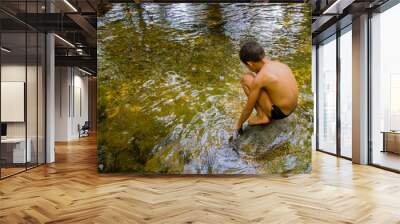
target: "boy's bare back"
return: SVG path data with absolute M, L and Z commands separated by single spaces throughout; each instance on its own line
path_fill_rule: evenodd
M 293 74 L 290 68 L 285 64 L 278 61 L 270 61 L 264 65 L 261 70 L 257 73 L 254 81 L 259 83 L 263 89 L 267 91 L 272 103 L 277 106 L 286 114 L 290 114 L 294 110 L 297 105 L 298 95 L 298 88 L 297 83 Z

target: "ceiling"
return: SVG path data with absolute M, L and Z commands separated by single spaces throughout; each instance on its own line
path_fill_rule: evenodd
M 389 0 L 310 0 L 312 7 L 313 18 L 312 29 L 313 43 L 317 43 L 322 40 L 336 32 L 337 30 L 342 28 L 352 23 L 353 17 L 356 17 L 363 13 L 367 13 L 370 11 L 372 11 L 388 1 Z
M 108 3 L 119 2 L 156 2 L 147 0 L 53 0 L 38 0 L 34 1 L 18 0 L 0 0 L 0 13 L 1 29 L 5 33 L 2 38 L 3 45 L 13 49 L 13 53 L 14 57 L 34 53 L 36 47 L 34 43 L 29 43 L 25 52 L 25 40 L 23 37 L 26 30 L 34 32 L 53 32 L 59 35 L 55 38 L 56 54 L 56 65 L 69 65 L 78 66 L 94 74 L 97 73 L 96 31 L 97 21 L 97 14 L 98 8 L 102 11 Z M 313 19 L 312 29 L 313 41 L 315 42 L 336 30 L 337 24 L 346 25 L 346 18 L 351 24 L 351 17 L 379 6 L 388 0 L 304 0 L 312 5 Z M 271 0 L 268 2 L 305 2 L 302 0 Z M 155 0 L 158 2 L 176 2 L 180 0 Z M 191 2 L 212 2 L 215 0 L 194 0 Z M 250 2 L 250 0 L 238 0 L 245 2 Z
M 31 39 L 38 33 L 50 32 L 56 34 L 55 42 L 56 65 L 62 65 L 77 66 L 93 74 L 97 73 L 96 55 L 97 57 L 96 46 L 97 6 L 99 1 L 95 0 L 37 0 L 33 1 L 17 0 L 0 0 L 0 18 L 2 34 L 2 46 L 7 46 L 7 49 L 13 49 L 7 55 L 10 61 L 13 58 L 24 58 L 23 56 L 28 55 L 27 59 L 36 54 L 37 48 L 37 44 L 31 43 Z M 27 31 L 27 38 L 28 44 L 25 43 L 25 32 Z M 30 35 L 30 31 L 36 34 Z

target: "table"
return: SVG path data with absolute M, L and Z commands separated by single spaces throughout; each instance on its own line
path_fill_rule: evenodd
M 383 133 L 383 148 L 382 152 L 390 152 L 398 154 L 400 154 L 400 131 L 384 131 L 380 133 Z
M 1 156 L 5 161 L 5 163 L 12 163 L 17 164 L 22 163 L 31 162 L 31 148 L 32 142 L 30 138 L 26 139 L 26 141 L 25 142 L 25 138 L 8 138 L 4 139 L 1 139 Z M 26 142 L 28 143 L 26 149 L 27 149 L 25 152 L 25 146 Z

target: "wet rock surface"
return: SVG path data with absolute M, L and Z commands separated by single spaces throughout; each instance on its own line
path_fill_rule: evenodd
M 273 121 L 271 124 L 263 126 L 246 126 L 239 138 L 234 141 L 229 140 L 223 144 L 221 148 L 207 151 L 196 159 L 192 159 L 189 163 L 184 166 L 184 172 L 188 173 L 205 174 L 209 173 L 218 174 L 257 174 L 265 172 L 262 161 L 270 161 L 281 156 L 284 164 L 282 171 L 289 172 L 296 168 L 297 155 L 290 154 L 291 139 L 295 144 L 295 125 L 293 125 L 293 118 L 290 117 L 282 120 Z

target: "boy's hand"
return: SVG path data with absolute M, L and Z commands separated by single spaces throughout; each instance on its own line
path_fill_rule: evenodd
M 241 130 L 242 132 L 241 128 L 242 130 L 242 125 L 238 125 L 240 124 L 238 122 L 235 126 L 235 130 Z
M 232 140 L 235 141 L 236 141 L 243 132 L 243 129 L 241 128 L 237 129 L 235 129 L 232 135 Z

